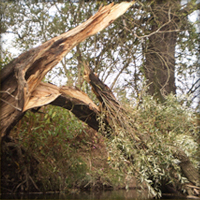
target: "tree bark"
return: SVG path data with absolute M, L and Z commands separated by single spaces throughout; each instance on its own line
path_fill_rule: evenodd
M 153 95 L 157 98 L 162 101 L 165 95 L 167 95 L 171 93 L 176 94 L 175 77 L 175 50 L 177 35 L 176 29 L 177 29 L 176 21 L 177 21 L 176 17 L 172 14 L 176 7 L 173 0 L 173 6 L 172 8 L 171 0 L 165 1 L 160 0 L 156 0 L 152 6 L 152 24 L 150 28 L 151 33 L 156 33 L 149 36 L 147 47 L 145 54 L 146 59 L 145 70 L 145 76 L 147 80 L 147 84 L 149 85 L 148 93 L 153 96 Z M 176 2 L 179 3 L 179 1 Z

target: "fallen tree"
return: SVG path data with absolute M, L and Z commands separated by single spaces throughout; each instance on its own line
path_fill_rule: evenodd
M 49 103 L 56 99 L 62 92 L 58 89 L 55 93 L 55 89 L 51 91 L 52 87 L 45 85 L 48 95 L 41 90 L 41 82 L 45 75 L 49 71 L 75 46 L 86 39 L 88 37 L 102 30 L 106 27 L 126 11 L 129 7 L 133 5 L 133 2 L 129 3 L 124 2 L 124 3 L 114 5 L 113 3 L 105 7 L 101 7 L 97 13 L 79 26 L 69 31 L 46 42 L 40 46 L 32 49 L 22 54 L 17 58 L 15 59 L 9 64 L 2 69 L 0 78 L 1 82 L 1 109 L 0 124 L 1 136 L 7 135 L 12 128 L 23 115 L 26 110 L 35 107 L 44 105 Z M 35 105 L 35 96 L 37 92 L 37 105 Z
M 128 130 L 136 129 L 134 126 L 134 121 L 130 119 L 128 113 L 120 104 L 114 96 L 112 92 L 92 71 L 87 63 L 85 63 L 85 78 L 91 86 L 93 91 L 101 105 L 97 106 L 87 95 L 78 89 L 73 87 L 58 87 L 49 83 L 43 83 L 42 80 L 48 71 L 52 69 L 73 47 L 90 36 L 102 30 L 110 24 L 114 20 L 125 12 L 134 3 L 111 4 L 107 6 L 100 8 L 98 12 L 85 22 L 73 30 L 51 39 L 40 46 L 23 53 L 2 69 L 1 74 L 1 109 L 0 122 L 1 138 L 6 138 L 13 127 L 24 115 L 27 110 L 40 107 L 49 104 L 59 106 L 68 109 L 73 113 L 81 120 L 87 123 L 89 126 L 98 131 L 99 130 L 108 137 L 112 137 L 119 134 L 117 133 L 124 130 L 129 135 Z M 183 173 L 191 183 L 190 187 L 194 186 L 199 187 L 199 176 L 198 172 L 192 164 L 186 154 L 181 150 L 175 149 L 166 145 L 172 151 L 174 156 L 180 160 L 180 164 Z M 137 149 L 149 150 L 148 144 L 149 136 L 144 136 L 138 133 L 130 135 L 133 145 Z M 118 146 L 126 158 L 132 162 L 132 155 L 127 156 L 128 154 L 124 149 Z M 97 117 L 103 115 L 104 128 L 100 126 L 101 121 Z M 173 189 L 177 191 L 176 184 Z

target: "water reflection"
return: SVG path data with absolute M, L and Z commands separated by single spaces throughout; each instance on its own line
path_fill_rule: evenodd
M 119 190 L 115 191 L 111 191 L 91 192 L 81 192 L 78 194 L 70 194 L 62 193 L 42 194 L 17 194 L 13 195 L 7 194 L 3 194 L 1 195 L 1 199 L 60 199 L 79 200 L 130 200 L 147 199 L 147 195 L 146 197 L 144 193 L 139 193 L 138 191 L 134 190 L 128 190 L 130 191 L 122 190 Z

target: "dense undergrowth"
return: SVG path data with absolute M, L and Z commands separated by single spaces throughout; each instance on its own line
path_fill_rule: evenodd
M 12 156 L 17 153 L 11 148 L 8 156 L 5 158 L 11 167 L 7 172 L 5 168 L 2 174 L 2 178 L 7 191 L 26 191 L 30 190 L 35 191 L 68 191 L 75 192 L 80 189 L 97 189 L 123 187 L 129 188 L 131 187 L 148 188 L 152 195 L 161 196 L 162 184 L 174 185 L 184 192 L 184 187 L 188 182 L 187 178 L 182 175 L 179 162 L 173 154 L 173 148 L 182 148 L 190 158 L 195 167 L 199 169 L 200 163 L 198 152 L 199 148 L 198 144 L 199 140 L 198 135 L 199 128 L 197 124 L 198 119 L 192 110 L 180 104 L 173 96 L 169 96 L 164 104 L 158 104 L 152 97 L 147 96 L 135 107 L 128 106 L 124 109 L 129 110 L 126 117 L 128 119 L 126 129 L 119 127 L 115 127 L 115 131 L 109 139 L 89 128 L 82 122 L 78 120 L 68 111 L 58 107 L 46 106 L 40 109 L 38 114 L 28 111 L 22 120 L 16 125 L 11 134 L 17 145 L 23 149 L 23 155 L 24 163 Z M 19 174 L 20 180 L 12 182 L 14 175 Z M 15 173 L 9 174 L 10 169 Z M 139 141 L 142 137 L 143 142 Z
M 110 157 L 110 166 L 118 171 L 123 171 L 126 175 L 126 179 L 131 180 L 134 176 L 137 180 L 137 184 L 143 187 L 147 187 L 150 192 L 153 196 L 161 197 L 166 187 L 176 188 L 177 191 L 188 194 L 188 190 L 185 186 L 190 182 L 182 173 L 181 166 L 179 166 L 180 161 L 177 157 L 177 154 L 182 154 L 183 157 L 188 156 L 192 165 L 195 167 L 195 171 L 200 170 L 199 145 L 199 128 L 197 115 L 189 108 L 180 104 L 173 95 L 169 95 L 164 103 L 160 104 L 155 101 L 153 97 L 147 96 L 143 98 L 139 105 L 130 110 L 130 106 L 125 108 L 127 115 L 124 121 L 126 123 L 119 127 L 117 124 L 114 124 L 116 130 L 111 140 L 108 140 L 107 146 Z
M 10 134 L 20 148 L 22 148 L 26 155 L 24 155 L 26 162 L 24 163 L 17 159 L 18 155 L 14 149 L 9 149 L 13 162 L 10 161 L 9 156 L 6 158 L 9 165 L 15 165 L 6 172 L 5 171 L 4 179 L 10 179 L 3 182 L 4 187 L 9 188 L 9 190 L 3 192 L 13 192 L 30 190 L 30 184 L 26 184 L 24 172 L 24 168 L 28 168 L 25 173 L 31 173 L 31 190 L 36 191 L 75 191 L 78 189 L 101 189 L 119 186 L 117 175 L 113 169 L 108 166 L 107 159 L 107 153 L 103 136 L 102 136 L 79 120 L 67 110 L 53 106 L 47 106 L 40 109 L 40 111 L 35 113 L 28 111 L 24 117 L 15 127 Z M 14 175 L 8 175 L 10 171 L 14 171 L 21 177 L 21 181 L 17 181 L 11 184 Z M 35 169 L 31 169 L 32 162 L 32 158 L 34 158 L 37 164 L 34 165 Z

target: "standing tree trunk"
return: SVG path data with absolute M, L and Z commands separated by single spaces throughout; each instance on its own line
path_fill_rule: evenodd
M 175 29 L 177 29 L 176 24 L 176 17 L 172 14 L 175 7 L 171 7 L 171 0 L 166 1 L 160 0 L 155 0 L 152 6 L 152 24 L 150 28 L 151 34 L 149 38 L 148 45 L 145 54 L 146 59 L 145 72 L 145 76 L 147 80 L 147 84 L 149 85 L 148 94 L 153 95 L 161 101 L 163 100 L 165 95 L 167 95 L 171 93 L 176 94 L 175 77 L 175 50 L 177 35 Z M 172 5 L 174 6 L 174 1 Z

